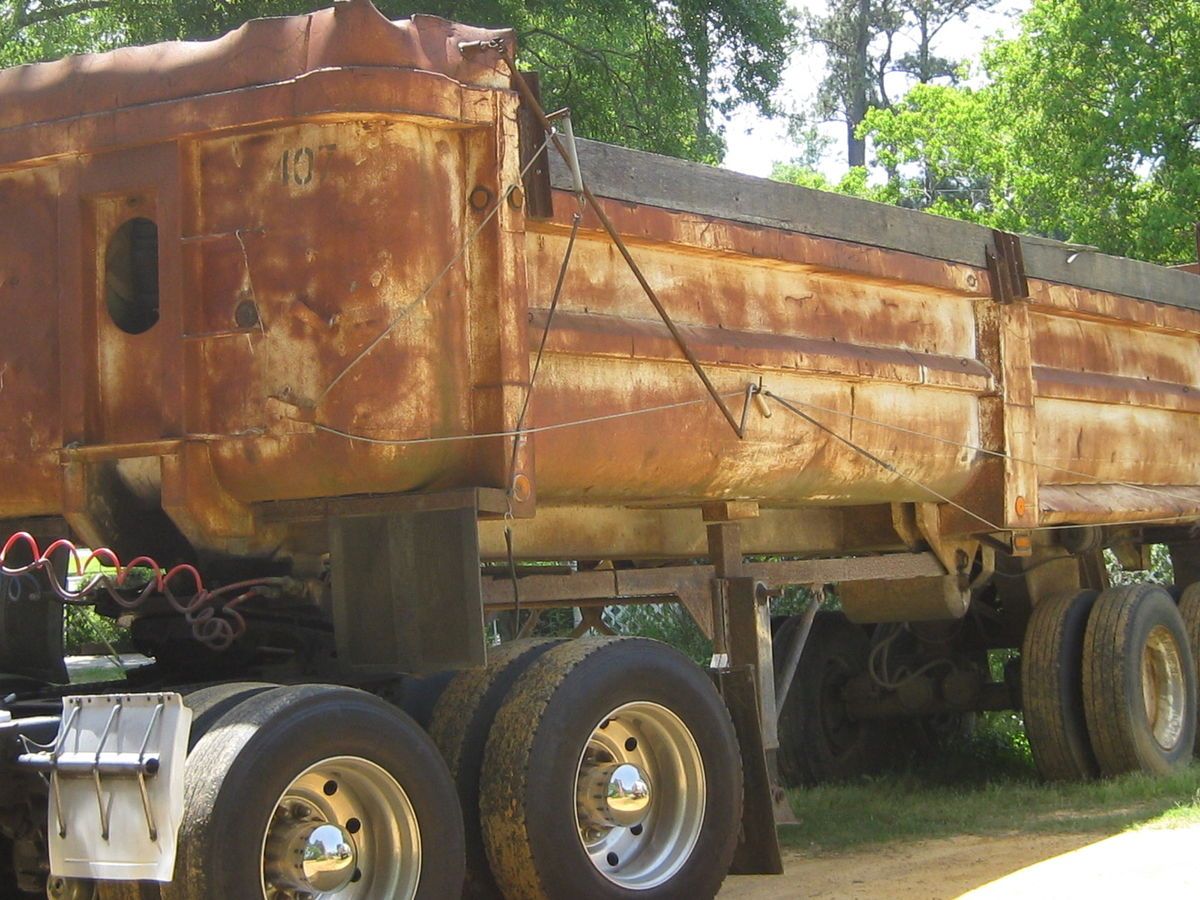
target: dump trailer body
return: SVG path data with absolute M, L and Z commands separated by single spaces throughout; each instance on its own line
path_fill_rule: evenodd
M 1200 580 L 1199 303 L 1195 274 L 568 137 L 565 125 L 550 133 L 534 87 L 515 69 L 513 34 L 422 17 L 391 23 L 366 0 L 346 0 L 313 15 L 253 22 L 216 42 L 136 48 L 0 72 L 0 590 L 0 816 L 1 890 L 89 896 L 95 881 L 161 878 L 188 900 L 246 896 L 455 896 L 464 877 L 488 896 L 714 896 L 726 872 L 782 872 L 773 814 L 787 805 L 780 786 L 862 775 L 906 740 L 974 711 L 1023 708 L 1038 769 L 1049 778 L 1176 770 L 1191 757 L 1197 714 L 1193 635 L 1200 634 L 1200 589 L 1107 588 L 1102 548 L 1136 566 L 1150 542 L 1170 542 L 1180 588 Z M 151 664 L 130 672 L 120 693 L 64 686 L 63 602 L 119 620 Z M 660 642 L 612 636 L 611 606 L 678 602 L 713 647 L 708 673 Z M 566 607 L 600 640 L 526 642 L 544 609 Z M 803 613 L 772 618 L 772 604 L 791 586 L 811 589 Z M 1021 648 L 1022 664 L 993 679 L 987 652 Z M 70 546 L 92 547 L 101 571 L 71 572 Z M 842 610 L 817 609 L 834 583 Z
M 585 214 L 554 317 L 548 309 L 577 205 L 563 164 L 554 159 L 554 213 L 535 219 L 509 189 L 520 182 L 519 103 L 490 50 L 463 53 L 457 45 L 482 33 L 421 16 L 399 27 L 360 3 L 307 17 L 256 22 L 210 45 L 164 45 L 11 70 L 1 75 L 0 190 L 4 457 L 10 462 L 0 521 L 62 516 L 87 541 L 168 553 L 158 540 L 231 556 L 320 550 L 321 537 L 304 525 L 278 525 L 266 512 L 275 502 L 487 486 L 511 493 L 521 557 L 684 555 L 659 536 L 654 512 L 728 500 L 756 501 L 765 512 L 751 549 L 784 553 L 895 547 L 891 504 L 935 501 L 943 507 L 942 531 L 955 534 L 1199 512 L 1194 276 L 1035 239 L 1003 243 L 979 227 L 581 141 L 581 167 L 706 373 L 746 425 L 743 439 L 728 426 L 590 210 Z M 769 418 L 744 395 L 750 384 L 798 401 L 829 430 L 779 409 Z M 138 294 L 130 221 L 149 245 L 155 292 Z M 597 547 L 592 532 L 626 513 L 626 532 L 614 548 Z M 513 433 L 528 390 L 527 436 L 513 455 Z M 501 555 L 499 530 L 484 528 L 484 554 Z M 547 336 L 538 382 L 528 386 L 544 330 Z M 147 323 L 120 304 L 153 304 Z

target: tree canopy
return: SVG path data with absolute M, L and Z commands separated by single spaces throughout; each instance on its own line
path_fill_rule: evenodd
M 866 143 L 858 129 L 870 110 L 890 108 L 894 91 L 890 85 L 898 76 L 902 82 L 930 83 L 940 79 L 956 81 L 961 61 L 939 55 L 936 46 L 942 32 L 950 22 L 967 18 L 971 13 L 994 7 L 999 0 L 828 0 L 825 13 L 808 13 L 803 20 L 803 33 L 809 43 L 824 50 L 827 71 L 821 82 L 810 114 L 819 118 L 845 121 L 847 129 L 847 154 L 850 167 L 865 165 Z M 911 47 L 907 52 L 899 52 L 902 46 Z
M 824 48 L 826 69 L 814 109 L 792 129 L 801 147 L 794 164 L 777 167 L 776 178 L 833 188 L 815 169 L 828 143 L 813 127 L 819 119 L 846 121 L 851 170 L 835 189 L 1017 231 L 1043 234 L 1145 259 L 1172 263 L 1194 258 L 1194 225 L 1200 209 L 1200 0 L 1034 0 L 1014 38 L 992 43 L 982 59 L 983 86 L 963 85 L 964 64 L 943 46 L 946 25 L 994 5 L 998 0 L 827 0 L 824 11 L 796 20 L 786 0 L 375 0 L 384 13 L 396 19 L 420 10 L 481 25 L 510 25 L 518 30 L 525 65 L 541 71 L 547 106 L 571 106 L 578 131 L 586 136 L 662 153 L 714 162 L 723 156 L 723 117 L 744 104 L 774 114 L 774 96 L 796 40 Z M 0 66 L 161 39 L 209 39 L 253 17 L 306 12 L 330 0 L 0 0 Z
M 848 176 L 838 189 L 1015 231 L 1041 234 L 1097 247 L 1107 252 L 1171 264 L 1195 259 L 1194 229 L 1200 208 L 1200 0 L 1035 0 L 1015 38 L 993 43 L 982 57 L 987 84 L 976 89 L 952 83 L 919 83 L 899 100 L 867 111 L 857 133 L 873 147 L 873 180 L 865 174 Z M 782 166 L 776 177 L 813 184 L 812 173 Z
M 548 105 L 572 107 L 577 130 L 586 136 L 673 155 L 716 162 L 723 154 L 721 116 L 744 103 L 770 114 L 773 96 L 793 45 L 792 15 L 785 0 L 481 0 L 375 0 L 381 11 L 395 19 L 423 11 L 474 24 L 516 27 L 525 65 L 541 70 Z M 328 5 L 330 0 L 0 0 L 0 66 L 42 60 L 72 53 L 161 40 L 212 38 L 258 16 L 302 13 Z

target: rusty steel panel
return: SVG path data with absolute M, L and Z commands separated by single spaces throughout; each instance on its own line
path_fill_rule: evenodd
M 437 71 L 461 83 L 499 88 L 508 82 L 489 54 L 463 55 L 459 42 L 511 38 L 513 32 L 474 28 L 427 15 L 392 23 L 365 0 L 355 0 L 307 15 L 252 20 L 230 34 L 212 41 L 125 48 L 100 54 L 68 57 L 58 61 L 0 71 L 0 96 L 20 95 L 21 102 L 0 105 L 0 129 L 84 116 L 120 107 L 132 107 L 233 90 L 246 86 L 282 82 L 318 69 L 381 66 Z
M 902 548 L 891 505 L 941 503 L 937 526 L 948 536 L 1048 522 L 1122 521 L 1128 494 L 1050 490 L 1080 484 L 1200 485 L 1196 430 L 1200 312 L 1032 278 L 1017 291 L 994 292 L 981 244 L 976 265 L 625 200 L 600 200 L 688 348 L 746 429 L 738 439 L 679 350 L 679 344 L 589 210 L 584 216 L 553 318 L 549 310 L 577 203 L 559 192 L 550 219 L 527 219 L 521 200 L 519 108 L 494 45 L 463 52 L 458 42 L 512 37 L 423 17 L 391 24 L 363 0 L 308 16 L 257 22 L 211 44 L 132 49 L 0 74 L 0 453 L 10 475 L 0 492 L 0 520 L 64 515 L 87 540 L 121 542 L 111 511 L 133 503 L 162 515 L 197 549 L 236 554 L 325 552 L 320 529 L 273 514 L 278 505 L 356 496 L 485 489 L 505 493 L 521 558 L 703 556 L 702 505 L 716 501 L 753 501 L 763 513 L 745 524 L 747 551 L 795 554 Z M 500 523 L 481 525 L 483 555 L 505 554 Z M 154 312 L 132 322 L 112 310 L 148 301 L 152 272 Z M 809 420 L 746 390 L 753 384 L 793 403 Z M 513 452 L 517 424 L 535 431 Z M 544 351 L 533 393 L 529 374 Z
M 265 427 L 271 433 L 301 429 L 307 412 L 338 373 L 418 297 L 454 250 L 454 237 L 471 224 L 459 173 L 464 157 L 463 135 L 402 123 L 330 123 L 304 125 L 212 141 L 196 149 L 199 197 L 195 233 L 187 236 L 196 274 L 189 329 L 197 357 L 192 383 L 207 383 L 191 411 L 196 431 L 228 435 Z M 387 340 L 360 362 L 328 395 L 318 411 L 322 424 L 371 436 L 458 434 L 471 429 L 471 373 L 465 362 L 468 308 L 451 300 L 468 292 L 462 269 L 444 275 L 435 294 L 413 309 Z M 389 451 L 308 434 L 272 441 L 249 440 L 258 450 L 252 466 L 238 444 L 217 444 L 216 467 L 228 489 L 245 502 L 287 496 L 338 496 L 370 481 L 377 491 L 415 490 L 470 468 L 470 444 Z
M 0 459 L 5 467 L 0 495 L 0 518 L 52 514 L 62 509 L 58 491 L 57 450 L 63 443 L 59 370 L 59 320 L 53 300 L 58 292 L 59 268 L 51 263 L 55 257 L 59 210 L 53 199 L 59 189 L 58 170 L 46 165 L 0 174 L 0 231 Z

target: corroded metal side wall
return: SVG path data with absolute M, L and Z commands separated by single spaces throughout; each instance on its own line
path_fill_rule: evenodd
M 0 297 L 0 459 L 4 469 L 0 500 L 0 516 L 56 513 L 60 507 L 57 449 L 63 445 L 58 334 L 60 324 L 57 301 L 61 271 L 55 263 L 59 210 L 55 200 L 60 184 L 59 171 L 44 165 L 0 172 Z
M 823 408 L 815 415 L 852 441 L 889 458 L 903 457 L 907 475 L 943 493 L 957 494 L 971 476 L 974 456 L 955 445 L 978 444 L 978 396 L 990 390 L 990 373 L 975 360 L 972 293 L 978 290 L 978 272 L 950 271 L 941 263 L 911 261 L 914 276 L 946 282 L 937 286 L 852 274 L 815 265 L 806 240 L 783 240 L 757 229 L 645 208 L 610 206 L 610 215 L 637 241 L 632 252 L 720 389 L 734 393 L 759 380 L 777 394 Z M 778 408 L 766 419 L 756 405 L 749 411 L 747 440 L 738 440 L 711 404 L 537 435 L 541 500 L 696 503 L 705 499 L 747 497 L 774 504 L 856 504 L 928 499 L 929 495 L 824 433 Z M 623 263 L 602 235 L 589 231 L 578 246 L 548 338 L 542 384 L 535 393 L 536 424 L 565 421 L 703 397 L 703 389 Z M 540 340 L 548 299 L 565 245 L 562 225 L 529 231 L 528 253 L 533 321 L 531 347 Z M 899 422 L 945 439 L 916 456 L 903 436 L 870 424 L 869 419 Z M 570 209 L 570 199 L 560 198 L 559 208 Z

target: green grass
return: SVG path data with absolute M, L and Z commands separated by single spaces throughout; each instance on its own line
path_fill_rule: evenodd
M 1031 769 L 1023 773 L 1016 767 L 987 777 L 986 765 L 980 764 L 973 778 L 956 785 L 946 771 L 922 768 L 848 784 L 793 791 L 790 796 L 800 824 L 780 828 L 784 846 L 833 852 L 899 840 L 909 841 L 965 834 L 982 835 L 1022 832 L 1117 832 L 1136 827 L 1176 827 L 1200 823 L 1200 767 L 1198 763 L 1175 775 L 1156 778 L 1139 774 L 1088 783 L 1054 785 L 1039 783 Z

